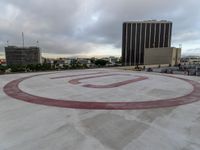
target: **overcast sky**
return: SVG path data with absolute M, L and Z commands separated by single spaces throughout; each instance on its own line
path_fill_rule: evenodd
M 4 52 L 4 46 L 7 45 L 7 39 L 10 45 L 22 45 L 21 35 L 24 31 L 26 46 L 37 45 L 36 41 L 39 40 L 39 45 L 42 49 L 42 52 L 47 53 L 52 56 L 55 54 L 65 54 L 65 56 L 74 55 L 86 56 L 111 55 L 121 56 L 121 40 L 122 24 L 124 21 L 137 20 L 147 20 L 151 19 L 162 20 L 168 20 L 173 22 L 173 30 L 172 45 L 177 47 L 182 43 L 183 53 L 191 55 L 196 54 L 200 55 L 200 1 L 198 0 L 133 0 L 0 0 L 0 52 Z

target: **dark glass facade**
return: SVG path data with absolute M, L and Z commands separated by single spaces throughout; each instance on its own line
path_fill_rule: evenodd
M 123 65 L 127 66 L 140 64 L 144 64 L 144 48 L 148 48 L 171 47 L 171 40 L 172 26 L 172 22 L 164 21 L 145 21 L 141 22 L 127 22 L 123 23 L 122 44 L 122 61 Z

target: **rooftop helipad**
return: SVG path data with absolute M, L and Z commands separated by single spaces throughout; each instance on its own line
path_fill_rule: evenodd
M 200 137 L 197 131 L 200 131 L 199 122 L 200 112 L 199 108 L 200 104 L 200 79 L 197 77 L 193 77 L 173 75 L 168 75 L 140 72 L 125 71 L 114 69 L 94 69 L 90 70 L 81 70 L 43 73 L 35 73 L 4 75 L 0 76 L 0 149 L 12 150 L 41 149 L 98 149 L 119 150 L 123 149 L 127 150 L 137 146 L 137 149 L 194 149 L 200 147 Z

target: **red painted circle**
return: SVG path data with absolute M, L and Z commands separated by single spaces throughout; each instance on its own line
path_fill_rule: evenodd
M 178 77 L 176 77 L 170 76 L 170 77 L 179 79 L 185 81 L 189 83 L 193 86 L 193 91 L 187 95 L 175 98 L 158 100 L 153 101 L 133 102 L 94 102 L 90 101 L 84 102 L 81 101 L 63 100 L 48 98 L 32 95 L 23 91 L 19 88 L 19 83 L 25 80 L 33 77 L 43 75 L 47 75 L 45 74 L 42 74 L 38 75 L 34 75 L 26 77 L 21 78 L 10 82 L 4 86 L 4 92 L 9 96 L 16 99 L 36 104 L 39 104 L 49 106 L 61 107 L 65 108 L 86 109 L 94 109 L 115 110 L 121 110 L 142 109 L 148 109 L 155 108 L 170 107 L 175 106 L 182 105 L 198 101 L 200 100 L 200 84 L 197 82 L 191 80 Z

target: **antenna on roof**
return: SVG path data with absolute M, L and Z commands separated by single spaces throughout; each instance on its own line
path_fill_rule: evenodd
M 7 46 L 9 46 L 9 40 L 7 40 Z
M 22 31 L 22 39 L 23 49 L 24 47 L 24 33 Z

